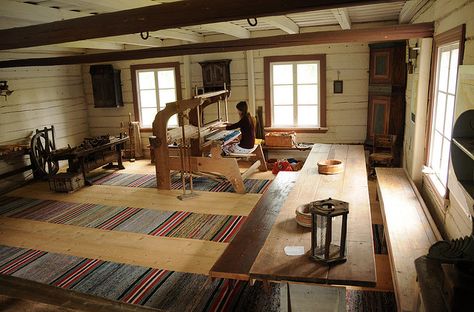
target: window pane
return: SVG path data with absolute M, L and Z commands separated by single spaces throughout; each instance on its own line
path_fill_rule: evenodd
M 273 71 L 272 76 L 273 84 L 292 84 L 293 82 L 293 65 L 289 64 L 284 64 L 286 65 L 273 65 Z
M 450 51 L 446 51 L 441 53 L 441 58 L 439 71 L 438 90 L 439 90 L 447 92 L 448 75 L 449 67 L 449 63 Z
M 293 106 L 276 106 L 272 109 L 274 109 L 274 125 L 277 126 L 292 126 L 293 124 Z
M 142 89 L 155 89 L 155 77 L 154 72 L 140 72 L 138 73 L 139 81 L 139 88 Z
M 454 49 L 456 50 L 452 50 L 451 55 L 450 71 L 449 78 L 449 90 L 448 88 L 449 93 L 454 94 L 456 93 L 457 69 L 458 71 L 458 55 L 459 49 Z
M 453 123 L 454 108 L 455 96 L 451 95 L 448 95 L 447 102 L 445 117 L 445 122 L 444 135 L 450 140 L 451 138 Z
M 438 92 L 436 107 L 435 125 L 435 129 L 442 133 L 444 130 L 445 111 L 446 101 L 446 94 L 441 92 Z
M 298 104 L 311 104 L 315 105 L 319 104 L 318 97 L 318 86 L 316 85 L 298 85 L 297 88 L 298 92 L 297 96 L 298 102 Z
M 178 122 L 177 115 L 176 113 L 175 115 L 171 116 L 168 122 L 167 127 L 170 128 L 176 127 L 178 126 Z
M 164 108 L 166 105 L 168 103 L 176 101 L 176 93 L 174 89 L 169 89 L 165 90 L 160 90 L 159 92 L 160 108 Z
M 142 127 L 149 128 L 151 128 L 155 117 L 157 112 L 157 109 L 155 108 L 142 108 L 141 111 L 141 123 Z
M 273 104 L 276 105 L 286 105 L 293 104 L 293 86 L 291 85 L 289 86 L 274 86 L 273 89 Z
M 448 173 L 449 156 L 450 148 L 450 141 L 444 138 L 443 145 L 441 161 L 440 169 L 440 173 L 439 177 L 442 183 L 446 186 L 447 179 Z
M 432 148 L 430 156 L 432 169 L 436 172 L 439 172 L 440 164 L 441 153 L 442 141 L 442 137 L 436 130 L 434 134 L 434 139 L 432 143 Z
M 314 63 L 315 64 L 297 64 L 297 82 L 298 84 L 309 83 L 317 83 L 318 81 L 318 64 Z
M 317 106 L 299 106 L 298 109 L 298 126 L 315 126 L 313 127 L 319 126 L 319 107 Z
M 166 88 L 175 88 L 175 80 L 174 69 L 169 69 L 171 70 L 159 70 L 158 73 L 158 81 L 159 89 Z
M 144 108 L 149 107 L 157 107 L 156 94 L 155 90 L 143 90 L 141 91 L 140 92 L 140 106 Z

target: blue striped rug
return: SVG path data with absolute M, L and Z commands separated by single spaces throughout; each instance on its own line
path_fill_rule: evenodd
M 246 220 L 246 216 L 216 215 L 186 212 L 182 211 L 160 211 L 131 207 L 116 207 L 86 203 L 78 203 L 5 196 L 1 196 L 0 201 L 0 216 L 33 220 L 54 223 L 102 229 L 141 233 L 156 236 L 187 238 L 220 242 L 230 242 L 239 230 L 241 226 Z
M 241 282 L 218 279 L 209 282 L 207 276 L 148 268 L 93 259 L 89 259 L 28 249 L 0 246 L 0 274 L 10 275 L 88 294 L 140 305 L 171 311 L 256 311 L 275 312 L 280 310 L 280 292 L 278 284 L 271 284 L 269 292 L 264 292 L 260 282 L 251 287 L 248 282 Z M 396 311 L 396 304 L 393 292 L 380 292 L 347 290 L 346 297 L 347 311 Z

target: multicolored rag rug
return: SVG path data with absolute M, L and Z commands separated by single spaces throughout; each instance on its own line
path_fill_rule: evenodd
M 133 187 L 156 188 L 156 178 L 155 174 L 135 174 L 115 172 L 103 172 L 96 175 L 92 174 L 89 178 L 92 183 L 98 185 L 104 185 L 121 186 Z M 221 192 L 235 192 L 230 182 L 226 181 L 217 181 L 204 177 L 193 178 L 193 189 L 198 191 Z M 254 193 L 263 194 L 269 186 L 271 182 L 270 180 L 250 179 L 244 179 L 244 185 L 247 193 Z M 174 175 L 171 180 L 171 189 L 182 189 L 182 182 L 179 175 Z M 186 188 L 189 189 L 189 183 L 187 180 L 186 184 Z
M 248 282 L 232 281 L 219 279 L 209 282 L 207 276 L 148 268 L 46 252 L 28 249 L 0 246 L 0 274 L 10 275 L 110 299 L 162 309 L 169 311 L 183 311 L 187 310 L 198 311 L 256 311 L 275 312 L 280 310 L 280 289 L 278 284 L 272 284 L 268 293 L 264 292 L 260 282 L 251 287 Z M 395 298 L 393 292 L 379 292 L 347 290 L 346 301 L 348 311 L 396 311 Z
M 50 200 L 35 199 L 18 197 L 2 196 L 0 200 L 0 216 L 5 217 L 26 219 L 54 223 L 110 230 L 140 233 L 156 236 L 187 238 L 220 242 L 230 242 L 239 230 L 241 226 L 246 220 L 246 216 L 218 215 L 194 213 L 181 211 L 171 212 L 129 207 L 116 207 L 86 203 L 74 203 Z

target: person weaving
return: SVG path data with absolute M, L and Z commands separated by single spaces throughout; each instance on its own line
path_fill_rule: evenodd
M 241 133 L 241 137 L 240 142 L 231 143 L 223 146 L 223 150 L 225 154 L 247 154 L 251 153 L 254 149 L 255 139 L 255 128 L 252 117 L 248 111 L 248 104 L 244 101 L 242 101 L 238 103 L 237 102 L 236 106 L 240 119 L 237 123 L 219 126 L 215 129 L 220 129 L 231 130 L 235 129 L 240 128 Z

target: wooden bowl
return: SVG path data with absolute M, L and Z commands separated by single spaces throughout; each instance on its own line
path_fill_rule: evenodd
M 344 171 L 344 165 L 342 161 L 334 159 L 328 159 L 330 160 L 326 160 L 318 162 L 318 172 L 321 174 L 328 174 L 328 175 L 332 174 L 336 174 L 340 173 Z
M 310 212 L 309 214 L 309 209 L 310 205 L 308 204 L 304 204 L 306 205 L 301 205 L 297 207 L 295 211 L 296 215 L 296 221 L 300 226 L 311 228 L 312 219 L 311 214 Z

